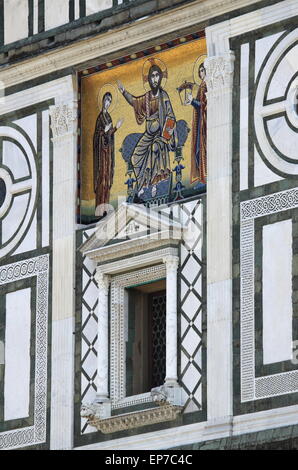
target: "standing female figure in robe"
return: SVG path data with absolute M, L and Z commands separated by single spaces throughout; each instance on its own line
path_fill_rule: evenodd
M 110 192 L 113 182 L 115 162 L 114 147 L 114 135 L 117 130 L 122 124 L 124 120 L 119 120 L 114 128 L 112 120 L 108 110 L 112 102 L 112 94 L 108 92 L 104 94 L 102 101 L 102 108 L 97 118 L 93 140 L 93 158 L 95 205 L 96 206 L 95 215 L 100 216 L 104 215 L 105 210 L 104 205 L 109 203 Z
M 194 106 L 192 129 L 192 137 L 191 152 L 192 157 L 191 162 L 191 183 L 192 183 L 198 180 L 199 183 L 206 184 L 207 176 L 207 96 L 206 98 L 207 86 L 205 80 L 206 72 L 203 62 L 199 68 L 199 77 L 201 80 L 196 98 L 193 98 L 190 93 L 185 104 Z

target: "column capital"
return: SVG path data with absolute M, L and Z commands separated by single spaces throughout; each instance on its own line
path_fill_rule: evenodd
M 74 99 L 73 101 L 62 102 L 56 105 L 50 106 L 51 127 L 53 136 L 53 142 L 62 140 L 67 136 L 71 135 L 75 135 L 77 118 L 77 103 Z
M 212 92 L 219 92 L 226 88 L 230 88 L 233 83 L 233 77 L 235 56 L 233 51 L 230 51 L 227 53 L 216 56 L 206 58 L 204 63 L 206 70 L 206 81 L 207 85 L 208 95 Z
M 110 281 L 109 276 L 105 274 L 101 271 L 100 267 L 97 267 L 95 276 L 94 276 L 98 286 L 98 289 L 106 290 L 106 292 L 109 288 L 109 285 Z
M 179 264 L 179 257 L 174 255 L 168 255 L 163 258 L 163 262 L 164 264 L 165 262 L 167 271 L 177 271 Z

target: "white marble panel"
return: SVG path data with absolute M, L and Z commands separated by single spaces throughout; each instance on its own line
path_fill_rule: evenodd
M 184 411 L 184 413 L 190 413 L 198 411 L 198 409 L 194 402 L 191 400 L 187 406 Z
M 49 137 L 49 112 L 45 110 L 42 114 L 42 246 L 45 247 L 49 245 L 50 216 L 50 173 L 49 150 L 49 144 L 50 146 Z
M 199 264 L 197 262 L 194 258 L 195 257 L 191 256 L 186 263 L 183 269 L 183 274 L 190 283 L 192 283 L 196 277 L 200 268 Z
M 37 248 L 37 215 L 35 214 L 32 221 L 31 225 L 24 239 L 18 247 L 14 254 L 24 253 L 33 250 Z
M 37 34 L 38 32 L 38 4 L 39 0 L 33 0 L 33 34 Z
M 14 235 L 18 228 L 21 221 L 25 215 L 27 206 L 28 206 L 29 195 L 28 193 L 22 195 L 16 196 L 13 201 L 12 207 L 2 222 L 2 242 L 5 243 Z
M 74 321 L 72 317 L 52 322 L 52 344 L 56 346 L 52 348 L 51 405 L 51 449 L 69 449 L 73 438 L 73 430 L 72 426 L 73 420 L 73 404 L 74 388 L 73 376 L 74 358 Z
M 183 377 L 183 381 L 187 388 L 191 391 L 193 390 L 199 381 L 201 377 L 201 376 L 198 370 L 191 364 L 190 365 L 187 370 Z
M 86 290 L 84 295 L 84 299 L 88 304 L 91 307 L 93 307 L 96 302 L 98 295 L 98 290 L 96 284 L 93 282 L 91 282 Z
M 200 305 L 200 302 L 198 298 L 191 292 L 190 293 L 185 301 L 182 306 L 182 309 L 191 320 L 198 309 Z
M 241 59 L 240 82 L 240 190 L 244 190 L 248 188 L 248 112 L 249 114 L 248 105 L 249 83 L 249 44 L 247 43 L 241 46 Z
M 254 185 L 255 187 L 265 185 L 263 184 L 268 184 L 273 182 L 282 180 L 283 178 L 272 171 L 267 167 L 261 158 L 256 148 L 255 147 L 254 154 Z
M 197 347 L 200 342 L 200 338 L 193 328 L 190 328 L 187 333 L 183 342 L 189 354 L 192 356 Z
M 267 54 L 275 42 L 283 33 L 284 32 L 281 32 L 256 40 L 255 45 L 255 78 L 256 78 L 262 64 Z
M 19 126 L 27 133 L 33 144 L 36 150 L 37 144 L 37 118 L 36 114 L 32 114 L 34 115 L 27 116 L 23 118 L 13 121 L 13 122 Z
M 113 0 L 86 0 L 86 15 L 90 15 L 99 11 L 101 11 L 112 7 L 113 5 Z
M 11 171 L 15 180 L 20 178 L 29 177 L 30 173 L 29 167 L 25 155 L 21 149 L 16 145 L 14 143 L 4 139 L 3 144 L 3 164 L 7 166 Z
M 6 315 L 5 338 L 5 368 L 4 391 L 4 417 L 5 421 L 27 417 L 29 414 L 30 390 L 30 348 L 31 326 L 31 289 L 29 288 L 6 294 Z
M 289 158 L 297 160 L 298 158 L 298 151 L 297 153 L 298 145 L 298 133 L 293 130 L 289 126 L 286 121 L 285 117 L 277 117 L 279 118 L 272 119 L 267 122 L 269 133 L 274 144 L 279 151 L 284 155 Z
M 75 0 L 75 20 L 79 19 L 80 17 L 80 0 Z
M 28 15 L 29 11 L 28 6 L 29 1 L 19 0 L 4 0 L 4 17 L 5 21 L 4 36 L 4 43 L 8 44 L 13 42 L 28 37 Z
M 69 22 L 69 0 L 45 0 L 45 31 L 67 23 Z
M 294 75 L 297 71 L 298 67 L 298 45 L 296 45 L 290 49 L 290 50 L 281 61 L 278 66 L 275 72 L 271 83 L 268 90 L 268 99 L 272 99 L 284 96 L 287 87 L 290 81 Z
M 292 258 L 292 220 L 287 220 L 263 226 L 263 270 L 262 274 L 263 282 L 263 354 L 264 364 L 269 364 L 291 359 L 292 357 Z
M 83 332 L 86 338 L 91 342 L 93 341 L 97 334 L 97 323 L 94 317 L 91 317 L 85 326 L 83 330 Z

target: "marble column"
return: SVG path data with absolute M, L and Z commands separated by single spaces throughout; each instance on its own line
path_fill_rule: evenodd
M 177 271 L 179 263 L 179 258 L 176 256 L 166 256 L 163 260 L 166 266 L 166 371 L 165 386 L 173 386 L 177 385 Z
M 232 400 L 232 369 L 233 365 L 232 346 L 232 107 L 234 56 L 232 51 L 217 56 L 209 57 L 205 60 L 207 89 L 208 115 L 207 147 L 208 151 L 208 158 L 207 223 L 207 307 L 208 311 L 207 320 L 207 381 L 208 391 L 207 400 L 208 420 L 219 420 L 228 423 L 233 413 Z
M 97 387 L 96 402 L 99 403 L 109 400 L 108 380 L 109 376 L 109 307 L 108 303 L 109 285 L 109 277 L 101 272 L 100 268 L 98 266 L 95 277 L 98 287 L 98 345 L 97 352 L 98 350 L 97 365 Z

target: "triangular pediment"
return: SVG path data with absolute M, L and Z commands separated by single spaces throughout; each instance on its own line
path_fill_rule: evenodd
M 126 242 L 132 244 L 134 240 L 144 239 L 148 243 L 149 240 L 161 236 L 165 239 L 180 238 L 184 228 L 178 219 L 174 218 L 171 211 L 159 208 L 147 208 L 142 205 L 124 203 L 115 211 L 110 213 L 101 221 L 97 225 L 93 234 L 86 242 L 81 245 L 80 250 L 83 254 L 87 254 L 96 250 L 102 249 L 109 246 Z

